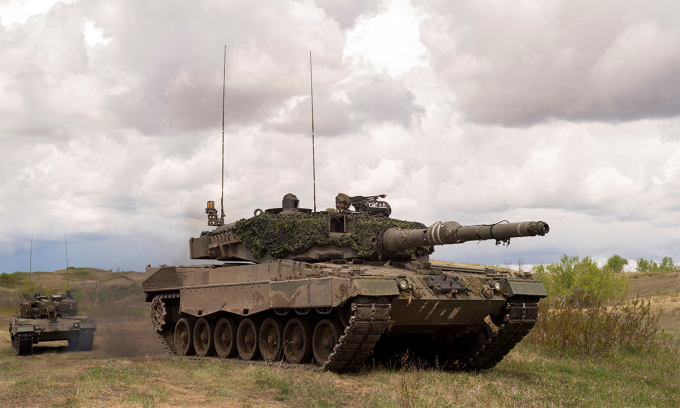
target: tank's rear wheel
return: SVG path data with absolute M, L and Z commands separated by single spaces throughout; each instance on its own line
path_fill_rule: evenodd
M 197 355 L 202 357 L 214 355 L 215 351 L 215 345 L 213 339 L 215 328 L 215 324 L 213 320 L 205 318 L 200 318 L 196 323 L 193 332 L 193 337 L 194 347 Z
M 311 327 L 307 321 L 293 317 L 286 325 L 283 331 L 283 343 L 284 354 L 287 361 L 294 364 L 306 363 L 310 358 L 312 354 L 312 331 Z
M 283 336 L 284 326 L 280 319 L 274 318 L 267 318 L 261 325 L 259 333 L 259 344 L 260 352 L 265 361 L 271 362 L 279 360 L 282 354 Z
M 232 358 L 237 355 L 236 336 L 238 326 L 232 317 L 224 317 L 218 320 L 215 326 L 214 335 L 214 343 L 216 354 L 221 358 Z
M 193 320 L 194 319 L 183 317 L 177 323 L 175 327 L 174 336 L 175 347 L 178 354 L 184 356 L 189 355 L 193 355 L 195 352 L 193 338 L 193 333 L 195 324 Z
M 237 341 L 237 347 L 239 356 L 244 360 L 255 360 L 259 358 L 260 352 L 258 345 L 258 335 L 260 327 L 260 324 L 258 320 L 250 318 L 246 318 L 241 321 L 238 328 L 236 337 Z
M 80 350 L 83 351 L 89 351 L 93 349 L 94 330 L 87 329 L 81 331 L 80 344 Z
M 329 319 L 324 319 L 317 324 L 314 331 L 312 343 L 314 356 L 317 363 L 322 366 L 328 359 L 344 330 L 338 321 Z

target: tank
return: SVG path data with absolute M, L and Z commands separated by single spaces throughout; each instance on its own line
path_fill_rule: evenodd
M 436 245 L 449 245 L 490 240 L 497 245 L 508 245 L 511 238 L 541 236 L 549 232 L 549 225 L 543 221 L 509 222 L 464 226 L 454 221 L 436 222 L 428 227 L 421 223 L 392 219 L 388 202 L 377 200 L 385 196 L 349 197 L 343 194 L 346 205 L 317 212 L 299 207 L 299 200 L 292 194 L 286 194 L 280 208 L 255 211 L 253 217 L 226 224 L 218 216 L 212 200 L 207 205 L 208 224 L 216 227 L 189 240 L 190 258 L 211 260 L 213 264 L 186 266 L 147 266 L 143 286 L 153 328 L 171 354 L 244 360 L 283 361 L 292 364 L 315 364 L 326 370 L 343 373 L 357 370 L 369 359 L 393 358 L 407 351 L 410 357 L 427 360 L 443 368 L 470 370 L 493 368 L 526 335 L 536 322 L 539 300 L 547 295 L 544 286 L 530 275 L 483 267 L 435 265 L 429 259 Z
M 13 349 L 19 355 L 32 355 L 32 345 L 40 342 L 68 340 L 69 351 L 88 351 L 92 349 L 96 323 L 91 317 L 78 313 L 78 304 L 71 292 L 67 290 L 67 294 L 57 294 L 49 296 L 44 296 L 37 292 L 31 295 L 25 295 L 25 299 L 20 305 L 20 313 L 10 315 L 10 323 L 9 330 Z

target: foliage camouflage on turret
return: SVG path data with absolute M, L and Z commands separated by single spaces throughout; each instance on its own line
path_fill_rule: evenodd
M 360 215 L 348 215 L 354 217 L 356 231 L 352 234 L 345 234 L 337 238 L 331 237 L 326 231 L 326 217 L 343 217 L 339 214 L 275 214 L 263 213 L 258 216 L 237 221 L 235 233 L 245 246 L 258 259 L 268 253 L 277 258 L 284 258 L 290 254 L 295 255 L 300 254 L 315 246 L 324 246 L 333 245 L 341 247 L 351 247 L 363 258 L 368 258 L 380 253 L 380 238 L 375 246 L 370 244 L 371 237 L 376 237 L 387 228 L 418 229 L 427 227 L 422 223 Z M 431 246 L 424 246 L 411 249 L 406 251 L 418 257 L 431 254 L 435 249 Z

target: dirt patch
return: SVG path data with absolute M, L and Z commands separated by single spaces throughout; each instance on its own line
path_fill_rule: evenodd
M 130 317 L 126 318 L 108 317 L 102 317 L 97 319 L 98 328 L 95 338 L 94 348 L 98 355 L 109 358 L 114 357 L 138 357 L 149 356 L 153 357 L 168 356 L 167 352 L 152 328 L 148 317 Z

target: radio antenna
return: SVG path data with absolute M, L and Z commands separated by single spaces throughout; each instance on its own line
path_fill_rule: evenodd
M 66 237 L 66 233 L 65 235 L 65 247 L 66 261 L 66 265 L 67 285 L 67 289 L 70 289 L 69 270 L 67 269 L 69 268 L 68 261 L 67 242 Z
M 312 64 L 312 54 L 310 50 L 310 85 L 311 103 L 312 125 L 312 142 L 313 164 L 313 188 L 314 212 L 316 212 L 316 199 L 315 178 L 315 157 L 314 134 L 314 121 L 313 98 L 313 87 Z
M 224 50 L 224 61 L 223 68 L 224 66 L 223 78 L 223 97 L 222 132 L 222 180 L 221 213 L 221 223 L 223 226 L 224 220 L 224 205 L 223 201 L 224 193 L 224 133 L 225 111 L 225 100 L 226 78 L 226 44 Z
M 30 287 L 31 282 L 32 264 L 32 248 L 33 234 L 31 234 L 31 242 L 29 260 L 29 271 L 28 288 L 28 292 L 32 291 L 31 290 L 31 285 Z

